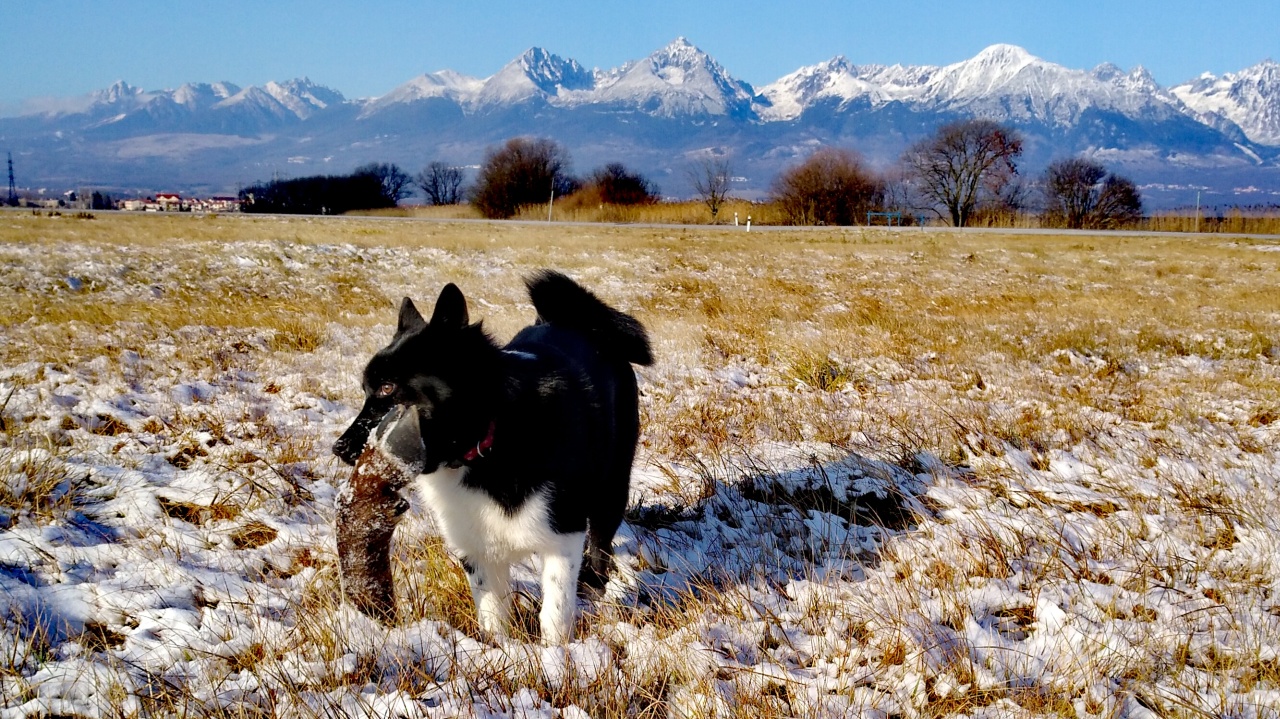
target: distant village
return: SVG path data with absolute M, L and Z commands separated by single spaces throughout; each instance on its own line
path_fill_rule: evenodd
M 130 211 L 148 211 L 152 212 L 165 211 L 224 212 L 238 212 L 241 208 L 241 201 L 235 196 L 215 196 L 206 198 L 184 197 L 176 193 L 158 193 L 152 198 L 121 200 L 115 203 L 115 209 Z
M 221 213 L 241 211 L 241 200 L 235 196 L 184 197 L 178 193 L 164 192 L 141 198 L 116 199 L 98 192 L 86 193 L 69 190 L 56 197 L 19 197 L 14 204 L 21 207 L 55 210 L 61 209 L 134 211 L 139 212 L 212 212 Z

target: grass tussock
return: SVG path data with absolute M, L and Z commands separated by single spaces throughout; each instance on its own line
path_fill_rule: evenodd
M 26 513 L 39 520 L 51 521 L 83 502 L 85 493 L 96 486 L 85 472 L 79 471 L 67 462 L 70 454 L 67 448 L 51 440 L 20 436 L 0 448 L 0 509 L 7 511 L 0 523 L 12 524 L 17 514 Z

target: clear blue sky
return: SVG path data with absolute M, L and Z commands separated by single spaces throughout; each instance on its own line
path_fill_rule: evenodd
M 797 68 L 843 54 L 856 63 L 945 64 L 962 60 L 993 43 L 1014 43 L 1045 59 L 1073 68 L 1089 68 L 1108 60 L 1126 69 L 1141 63 L 1165 86 L 1190 79 L 1207 70 L 1219 74 L 1280 57 L 1280 0 L 1078 0 L 935 2 L 896 0 L 885 2 L 775 2 L 558 0 L 419 2 L 404 0 L 358 3 L 325 0 L 185 3 L 68 0 L 63 2 L 5 2 L 0 16 L 0 113 L 9 114 L 30 98 L 78 96 L 121 79 L 146 89 L 172 88 L 189 81 L 226 80 L 244 86 L 304 76 L 354 97 L 377 96 L 422 73 L 446 68 L 484 77 L 535 44 L 589 67 L 609 68 L 645 55 L 681 35 L 708 52 L 737 77 L 760 87 Z

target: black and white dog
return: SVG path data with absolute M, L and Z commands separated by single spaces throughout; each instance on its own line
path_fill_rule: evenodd
M 653 362 L 646 330 L 636 319 L 610 307 L 562 273 L 544 270 L 525 281 L 539 319 L 500 348 L 478 323 L 470 325 L 465 297 L 453 283 L 444 286 L 428 323 L 408 298 L 403 299 L 394 340 L 371 359 L 364 372 L 365 406 L 334 446 L 333 452 L 350 465 L 360 456 L 372 429 L 396 406 L 415 408 L 422 439 L 421 474 L 414 483 L 468 575 L 481 628 L 491 635 L 504 636 L 509 619 L 510 564 L 535 553 L 543 559 L 540 623 L 543 641 L 555 645 L 571 638 L 577 585 L 603 587 L 612 563 L 612 539 L 623 518 L 639 429 L 637 381 L 631 364 L 647 365 Z

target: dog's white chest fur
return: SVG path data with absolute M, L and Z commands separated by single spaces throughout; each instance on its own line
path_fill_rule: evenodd
M 560 538 L 550 529 L 547 496 L 541 492 L 528 498 L 514 514 L 509 514 L 483 491 L 465 486 L 463 480 L 468 469 L 464 467 L 453 469 L 443 467 L 433 473 L 419 476 L 416 481 L 417 489 L 425 505 L 429 507 L 446 542 L 471 561 L 513 562 L 529 555 L 559 548 Z
M 571 637 L 577 584 L 586 533 L 558 534 L 551 529 L 547 495 L 544 490 L 531 496 L 512 514 L 482 491 L 463 485 L 466 467 L 456 469 L 443 468 L 417 478 L 416 487 L 423 501 L 429 507 L 446 542 L 464 557 L 480 627 L 496 637 L 505 634 L 510 614 L 510 564 L 536 553 L 542 558 L 542 606 L 539 615 L 543 641 L 549 644 L 562 644 Z

